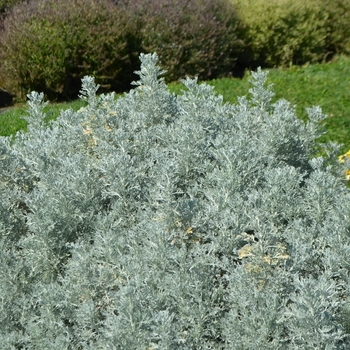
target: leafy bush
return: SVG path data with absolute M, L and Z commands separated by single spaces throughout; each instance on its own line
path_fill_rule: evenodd
M 102 88 L 102 92 L 113 91 L 120 92 L 129 90 L 133 72 L 138 66 L 138 56 L 141 51 L 146 52 L 158 51 L 168 72 L 167 79 L 171 81 L 177 80 L 185 75 L 197 75 L 203 80 L 231 74 L 234 69 L 235 62 L 243 45 L 240 39 L 240 29 L 233 7 L 225 0 L 208 0 L 189 1 L 185 0 L 159 1 L 150 0 L 146 1 L 74 0 L 75 1 L 33 0 L 13 7 L 3 22 L 4 28 L 0 34 L 0 80 L 6 89 L 23 99 L 30 90 L 43 91 L 46 97 L 53 100 L 75 98 L 79 90 L 81 78 L 88 74 L 93 75 Z
M 347 0 L 323 0 L 322 5 L 323 5 L 328 16 L 327 27 L 328 31 L 327 40 L 327 47 L 330 52 L 334 54 L 345 54 L 350 55 L 350 2 Z
M 250 61 L 252 65 L 261 64 L 267 66 L 287 66 L 290 64 L 302 64 L 308 62 L 314 62 L 321 61 L 326 58 L 328 54 L 326 46 L 327 38 L 328 14 L 320 0 L 303 1 L 299 0 L 275 0 L 271 1 L 257 0 L 229 0 L 235 5 L 238 15 L 247 28 L 245 32 L 245 42 L 251 43 L 247 48 L 246 61 Z
M 262 0 L 228 0 L 236 8 L 239 19 L 243 22 L 244 30 L 242 38 L 248 44 L 242 53 L 244 62 L 249 65 L 280 66 L 287 66 L 291 64 L 300 64 L 324 61 L 338 54 L 350 54 L 350 48 L 349 40 L 350 34 L 350 4 L 348 0 L 313 0 L 309 1 L 295 0 L 275 0 L 267 2 Z
M 54 100 L 59 99 L 76 98 L 79 91 L 81 78 L 87 74 L 93 74 L 105 90 L 124 91 L 130 87 L 133 71 L 137 69 L 139 52 L 134 52 L 136 39 L 131 35 L 133 24 L 128 15 L 108 0 L 66 0 L 58 2 L 54 0 L 33 0 L 28 3 L 24 2 L 12 8 L 4 21 L 4 29 L 0 36 L 0 79 L 3 83 L 3 87 L 23 98 L 32 90 L 43 91 L 47 97 Z
M 337 159 L 338 146 L 332 143 L 323 146 L 330 155 L 326 158 L 313 156 L 319 146 L 316 141 L 322 132 L 318 123 L 325 118 L 318 106 L 308 109 L 309 122 L 305 123 L 295 116 L 294 109 L 285 99 L 271 105 L 272 89 L 264 86 L 267 74 L 260 70 L 252 73 L 251 100 L 241 96 L 237 105 L 223 104 L 221 96 L 216 96 L 207 84 L 198 85 L 196 79 L 182 80 L 186 88 L 180 96 L 171 95 L 159 75 L 163 72 L 157 65 L 157 55 L 140 55 L 142 64 L 136 88 L 117 100 L 113 94 L 96 96 L 97 87 L 92 77 L 84 77 L 81 95 L 88 104 L 77 112 L 63 111 L 58 119 L 45 127 L 43 95 L 33 92 L 29 95 L 28 133 L 19 132 L 13 142 L 7 137 L 0 137 L 0 194 L 0 277 L 0 344 L 7 349 L 349 349 L 349 260 L 350 196 L 343 179 L 346 166 Z
M 125 6 L 130 14 L 134 14 L 135 18 L 140 22 L 140 29 L 139 33 L 142 46 L 142 52 L 158 52 L 160 60 L 167 72 L 166 81 L 175 81 L 186 75 L 191 76 L 197 76 L 202 80 L 212 79 L 216 77 L 227 76 L 235 70 L 235 63 L 245 45 L 241 39 L 243 29 L 237 18 L 235 8 L 226 0 L 119 0 L 118 7 Z
M 0 13 L 4 13 L 5 12 L 13 6 L 26 0 L 0 0 Z

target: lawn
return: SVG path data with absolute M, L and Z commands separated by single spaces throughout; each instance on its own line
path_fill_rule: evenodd
M 275 99 L 284 98 L 296 106 L 297 115 L 305 121 L 307 117 L 305 108 L 317 105 L 321 106 L 324 113 L 328 116 L 325 122 L 326 134 L 319 139 L 320 143 L 330 140 L 342 144 L 341 153 L 347 152 L 350 148 L 350 58 L 340 56 L 328 63 L 308 65 L 301 67 L 291 67 L 287 69 L 269 69 L 268 84 L 273 83 L 275 94 Z M 247 72 L 242 79 L 234 78 L 226 78 L 209 81 L 207 83 L 214 86 L 217 93 L 222 94 L 225 102 L 236 103 L 238 96 L 248 95 L 249 86 L 250 72 Z M 26 111 L 26 105 L 20 104 L 0 114 L 0 136 L 14 135 L 20 129 L 26 130 L 26 123 L 21 117 Z M 56 118 L 62 109 L 72 108 L 77 110 L 84 105 L 83 101 L 77 100 L 72 102 L 57 104 L 49 104 L 46 108 L 49 114 L 47 120 Z M 170 83 L 168 89 L 176 94 L 181 93 L 182 83 Z

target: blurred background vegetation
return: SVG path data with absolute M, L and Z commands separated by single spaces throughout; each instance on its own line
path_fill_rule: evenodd
M 100 92 L 114 91 L 119 92 L 127 91 L 131 88 L 130 83 L 135 77 L 133 72 L 139 68 L 139 53 L 157 52 L 161 64 L 167 71 L 166 82 L 177 81 L 185 76 L 198 76 L 200 80 L 210 80 L 225 77 L 243 76 L 244 72 L 260 66 L 264 68 L 283 67 L 328 61 L 337 55 L 348 55 L 350 51 L 350 0 L 137 0 L 0 0 L 0 86 L 16 96 L 17 101 L 25 100 L 27 93 L 33 90 L 44 92 L 49 100 L 62 101 L 77 98 L 83 75 L 93 75 L 101 86 Z

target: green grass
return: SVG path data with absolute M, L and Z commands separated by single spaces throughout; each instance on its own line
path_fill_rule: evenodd
M 28 115 L 27 110 L 27 105 L 22 103 L 14 106 L 8 109 L 4 112 L 0 114 L 0 136 L 6 136 L 15 135 L 17 131 L 22 130 L 26 131 L 27 127 L 27 123 L 22 117 Z M 43 109 L 47 114 L 46 122 L 47 121 L 57 118 L 62 110 L 65 110 L 71 108 L 76 111 L 87 103 L 81 100 L 76 100 L 71 102 L 61 103 L 50 103 Z
M 322 136 L 318 141 L 325 142 L 330 140 L 342 144 L 341 153 L 345 153 L 350 147 L 350 58 L 340 56 L 328 63 L 309 65 L 302 67 L 293 67 L 286 69 L 269 69 L 268 83 L 274 83 L 275 99 L 284 98 L 296 106 L 297 115 L 304 120 L 308 119 L 305 108 L 317 105 L 321 106 L 324 113 L 328 116 L 324 124 L 327 131 L 326 135 Z M 250 87 L 249 81 L 251 73 L 247 71 L 243 79 L 227 78 L 209 81 L 207 83 L 215 87 L 215 91 L 223 96 L 225 101 L 236 104 L 238 96 L 247 95 Z M 0 114 L 0 136 L 14 135 L 20 129 L 26 130 L 26 122 L 20 117 L 25 114 L 26 106 L 20 105 Z M 85 104 L 79 100 L 68 103 L 50 104 L 46 108 L 50 113 L 49 119 L 55 119 L 59 114 L 61 109 L 73 108 L 73 110 L 77 110 Z M 170 91 L 179 94 L 183 86 L 179 83 L 170 83 L 169 87 Z

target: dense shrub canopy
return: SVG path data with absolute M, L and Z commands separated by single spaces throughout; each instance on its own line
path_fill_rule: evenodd
M 201 79 L 209 79 L 232 73 L 238 53 L 244 47 L 238 33 L 240 29 L 233 7 L 225 0 L 171 0 L 121 1 L 115 2 L 108 0 L 66 0 L 57 2 L 56 0 L 33 0 L 15 5 L 3 21 L 4 29 L 0 34 L 0 83 L 8 90 L 23 98 L 32 90 L 42 91 L 50 99 L 76 98 L 80 87 L 80 81 L 83 76 L 89 74 L 93 75 L 103 91 L 114 91 L 119 92 L 129 90 L 134 70 L 137 69 L 139 53 L 158 51 L 168 73 L 167 79 L 173 81 L 186 75 L 193 76 L 197 75 Z
M 323 0 L 322 4 L 328 16 L 327 27 L 327 49 L 332 53 L 350 55 L 350 2 L 347 0 Z
M 126 6 L 129 13 L 133 13 L 137 19 L 141 21 L 140 36 L 142 44 L 142 52 L 158 52 L 162 66 L 167 70 L 166 81 L 175 81 L 186 75 L 193 77 L 197 75 L 200 80 L 206 80 L 229 75 L 233 72 L 238 55 L 245 48 L 242 39 L 242 28 L 236 14 L 235 8 L 226 0 L 120 0 L 117 4 Z
M 302 65 L 301 64 L 318 62 L 332 58 L 335 54 L 350 54 L 349 40 L 350 34 L 349 18 L 350 14 L 350 2 L 346 0 L 272 0 L 268 1 L 262 0 L 229 0 L 236 10 L 236 14 L 242 23 L 244 29 L 242 37 L 246 45 L 242 53 L 242 58 L 238 63 L 246 67 L 261 65 L 266 66 L 288 66 L 292 64 Z
M 5 12 L 15 5 L 21 2 L 26 1 L 24 0 L 0 0 L 0 13 L 4 13 Z
M 2 63 L 0 67 L 0 80 L 6 89 L 22 97 L 32 90 L 43 91 L 49 99 L 59 99 L 76 98 L 79 91 L 81 78 L 87 74 L 93 74 L 101 85 L 102 91 L 124 91 L 130 88 L 130 82 L 134 71 L 137 67 L 137 58 L 140 52 L 135 52 L 135 37 L 137 30 L 130 29 L 134 25 L 125 11 L 116 7 L 110 0 L 64 0 L 58 2 L 54 0 L 33 0 L 14 6 L 4 21 L 4 30 L 0 36 L 0 58 Z
M 247 45 L 245 54 L 250 63 L 267 66 L 287 66 L 291 64 L 302 64 L 308 62 L 316 62 L 325 59 L 328 53 L 326 47 L 328 14 L 320 0 L 299 1 L 291 0 L 274 0 L 270 1 L 258 0 L 229 0 L 236 6 L 239 17 L 244 24 L 246 29 L 244 33 Z
M 32 90 L 42 91 L 50 100 L 75 99 L 79 91 L 81 77 L 92 74 L 100 85 L 100 92 L 114 91 L 119 92 L 128 91 L 134 70 L 138 67 L 138 56 L 140 52 L 158 52 L 163 67 L 167 70 L 166 82 L 176 81 L 186 75 L 192 77 L 196 76 L 203 81 L 224 76 L 241 75 L 245 69 L 260 66 L 269 67 L 299 65 L 327 60 L 338 54 L 350 54 L 350 2 L 346 0 L 274 0 L 270 1 L 260 0 L 72 0 L 2 0 L 0 6 L 0 86 L 22 99 Z
M 320 133 L 319 122 L 325 118 L 319 107 L 308 108 L 309 122 L 305 123 L 295 116 L 294 109 L 285 99 L 271 104 L 273 93 L 270 87 L 265 88 L 266 74 L 259 70 L 253 73 L 251 98 L 241 97 L 237 105 L 223 104 L 222 97 L 214 94 L 211 87 L 188 78 L 182 81 L 186 88 L 180 96 L 171 95 L 160 75 L 157 55 L 141 55 L 140 79 L 134 90 L 117 100 L 113 94 L 96 96 L 97 87 L 92 77 L 84 77 L 81 95 L 87 105 L 77 112 L 66 110 L 47 127 L 44 122 L 43 95 L 33 92 L 29 96 L 28 133 L 19 132 L 14 139 L 0 137 L 0 299 L 0 345 L 7 349 L 269 349 L 349 349 L 349 260 L 350 196 L 343 179 L 345 168 L 337 159 L 338 147 L 332 143 L 324 147 L 330 156 L 314 158 Z

